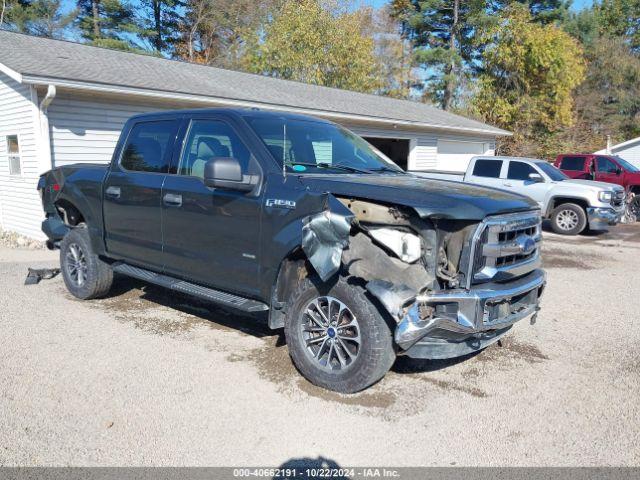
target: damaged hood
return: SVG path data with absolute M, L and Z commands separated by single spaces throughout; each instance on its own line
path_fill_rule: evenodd
M 305 175 L 300 177 L 300 181 L 307 187 L 316 192 L 329 192 L 335 195 L 371 200 L 414 208 L 421 217 L 466 220 L 481 220 L 487 216 L 540 208 L 533 200 L 501 190 L 449 181 L 428 179 L 411 175 L 390 175 L 382 174 L 348 175 Z

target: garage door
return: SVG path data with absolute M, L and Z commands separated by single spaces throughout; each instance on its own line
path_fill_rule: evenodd
M 450 171 L 466 171 L 469 160 L 475 155 L 482 155 L 486 153 L 485 143 L 481 142 L 454 141 L 448 140 L 439 140 L 437 144 L 437 151 L 438 169 Z

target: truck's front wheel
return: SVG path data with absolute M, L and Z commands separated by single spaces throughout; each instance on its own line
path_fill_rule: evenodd
M 62 275 L 67 289 L 76 297 L 84 300 L 99 297 L 105 295 L 111 287 L 113 280 L 113 272 L 110 266 L 104 262 L 94 253 L 87 228 L 83 225 L 69 231 L 62 240 L 60 247 L 60 261 Z
M 348 283 L 342 278 L 329 287 L 306 278 L 291 296 L 287 306 L 287 315 L 285 323 L 285 334 L 291 358 L 300 372 L 313 384 L 342 393 L 353 393 L 364 389 L 381 379 L 391 367 L 395 359 L 391 329 L 380 312 L 367 296 L 363 288 Z
M 585 210 L 579 205 L 572 203 L 564 203 L 554 209 L 551 216 L 551 226 L 555 233 L 566 235 L 577 235 L 583 231 L 587 225 L 587 218 Z

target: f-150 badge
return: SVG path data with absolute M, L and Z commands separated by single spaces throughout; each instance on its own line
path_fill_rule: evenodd
M 282 208 L 295 209 L 296 207 L 296 202 L 294 201 L 282 199 L 267 199 L 265 203 L 266 207 L 275 207 Z

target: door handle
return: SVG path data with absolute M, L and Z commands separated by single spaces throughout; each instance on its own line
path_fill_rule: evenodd
M 121 194 L 121 187 L 111 186 L 107 188 L 105 192 L 106 196 L 113 198 L 120 198 Z
M 163 201 L 166 206 L 179 207 L 182 205 L 182 195 L 176 194 L 166 193 L 163 198 Z
M 514 186 L 511 184 L 513 183 L 507 182 L 503 183 L 503 186 L 510 187 Z

